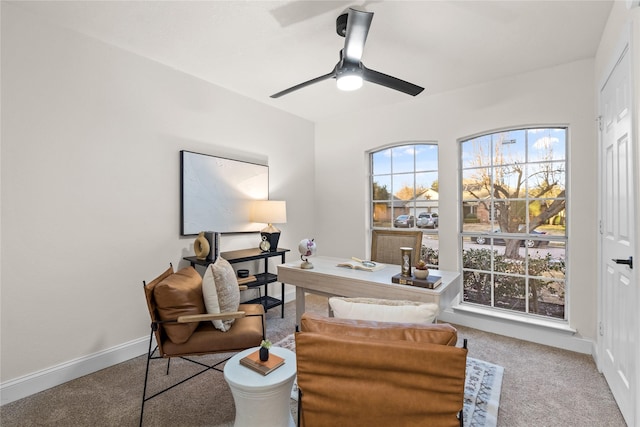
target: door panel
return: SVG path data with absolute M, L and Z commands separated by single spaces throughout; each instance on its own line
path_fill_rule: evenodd
M 635 230 L 633 159 L 633 147 L 631 135 L 631 110 L 630 65 L 628 51 L 626 49 L 601 92 L 600 104 L 602 113 L 602 149 L 601 154 L 602 164 L 601 231 L 602 276 L 600 281 L 601 315 L 600 333 L 601 355 L 601 368 L 624 417 L 629 426 L 634 426 L 635 404 L 638 392 L 634 383 L 638 366 L 638 358 L 635 339 L 639 325 L 639 317 L 634 306 L 637 299 L 637 285 L 634 280 L 637 268 L 633 269 L 626 265 L 616 263 L 614 259 L 627 259 L 633 255 Z

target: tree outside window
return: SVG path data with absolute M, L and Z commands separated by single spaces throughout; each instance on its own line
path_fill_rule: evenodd
M 566 320 L 566 282 L 565 278 L 566 228 L 566 162 L 567 128 L 555 128 L 516 129 L 479 136 L 461 141 L 461 228 L 464 302 L 526 314 Z

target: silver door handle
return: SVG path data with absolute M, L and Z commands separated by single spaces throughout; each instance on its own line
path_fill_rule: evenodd
M 612 259 L 612 261 L 613 261 L 617 264 L 629 265 L 629 268 L 632 269 L 633 267 L 633 259 L 631 256 L 627 259 Z

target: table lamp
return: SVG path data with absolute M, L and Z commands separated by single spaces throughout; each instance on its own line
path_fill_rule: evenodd
M 280 230 L 273 226 L 273 223 L 281 224 L 286 223 L 286 201 L 262 200 L 253 202 L 251 209 L 250 221 L 258 223 L 265 223 L 269 225 L 260 231 L 263 240 L 266 240 L 269 244 L 269 251 L 276 251 L 281 232 Z

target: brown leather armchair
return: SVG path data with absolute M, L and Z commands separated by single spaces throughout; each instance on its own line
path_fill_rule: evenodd
M 297 381 L 299 390 L 298 425 L 309 427 L 344 425 L 357 426 L 391 425 L 396 426 L 462 426 L 462 417 L 467 349 L 456 347 L 457 333 L 455 328 L 447 324 L 407 324 L 328 318 L 307 313 L 301 318 L 300 331 L 296 335 Z
M 260 304 L 240 304 L 236 311 L 217 314 L 206 314 L 202 291 L 202 278 L 193 267 L 187 267 L 175 272 L 171 267 L 149 283 L 143 282 L 145 294 L 151 320 L 151 328 L 140 418 L 140 426 L 142 426 L 145 402 L 156 396 L 205 372 L 212 370 L 224 372 L 219 366 L 236 353 L 245 349 L 258 346 L 265 337 L 264 307 Z M 194 374 L 148 396 L 148 389 L 150 361 L 161 359 L 166 359 L 168 376 L 170 359 L 176 357 L 194 363 L 202 368 Z M 216 353 L 232 353 L 228 358 L 218 359 L 212 365 L 203 360 L 197 360 L 192 356 L 202 356 Z M 235 319 L 229 331 L 223 332 L 215 328 L 211 320 Z M 152 347 L 155 338 L 156 347 Z

